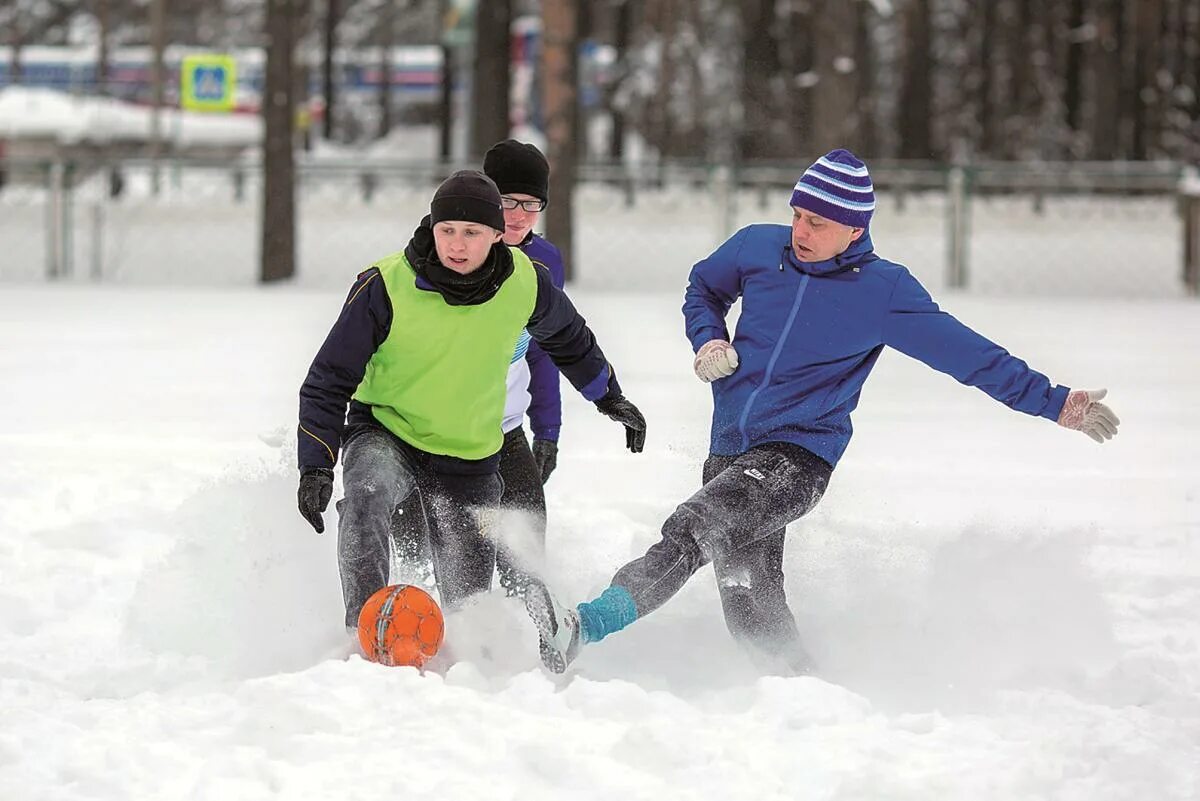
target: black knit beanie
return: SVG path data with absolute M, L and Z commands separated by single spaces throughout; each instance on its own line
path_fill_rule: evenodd
M 484 157 L 483 170 L 496 184 L 502 194 L 523 193 L 548 202 L 549 163 L 536 146 L 511 139 L 507 139 L 496 144 L 487 151 Z
M 504 232 L 505 224 L 499 191 L 493 181 L 481 172 L 473 170 L 463 170 L 453 174 L 440 185 L 433 196 L 430 207 L 431 225 L 446 221 L 457 221 L 474 222 L 486 225 L 500 232 Z

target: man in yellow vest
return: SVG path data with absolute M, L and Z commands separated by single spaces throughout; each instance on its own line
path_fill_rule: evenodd
M 493 181 L 478 171 L 459 171 L 442 183 L 405 250 L 382 259 L 360 274 L 300 389 L 298 509 L 319 534 L 324 528 L 322 515 L 332 495 L 333 469 L 342 451 L 345 498 L 339 502 L 339 562 L 348 627 L 354 627 L 366 598 L 388 583 L 390 518 L 395 508 L 416 488 L 425 500 L 434 568 L 442 603 L 448 607 L 490 587 L 496 549 L 481 529 L 479 512 L 497 505 L 501 490 L 498 467 L 509 363 L 523 329 L 544 348 L 564 376 L 602 413 L 625 426 L 627 448 L 636 453 L 643 449 L 646 424 L 639 410 L 623 396 L 615 374 L 585 322 L 545 270 L 537 270 L 524 253 L 501 242 L 505 224 L 500 194 Z

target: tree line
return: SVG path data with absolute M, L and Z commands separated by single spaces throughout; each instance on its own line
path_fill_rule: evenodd
M 0 4 L 0 40 L 11 45 L 11 72 L 19 76 L 20 48 L 28 44 L 64 42 L 90 26 L 98 42 L 102 76 L 107 52 L 118 44 L 182 43 L 215 46 L 265 46 L 273 39 L 264 24 L 273 2 L 294 28 L 291 44 L 327 56 L 336 48 L 378 47 L 386 73 L 388 44 L 441 44 L 448 19 L 474 13 L 472 50 L 465 59 L 444 48 L 445 86 L 474 84 L 470 149 L 473 153 L 508 130 L 510 73 L 508 29 L 518 17 L 570 16 L 570 43 L 603 45 L 616 55 L 595 102 L 581 113 L 607 121 L 605 146 L 579 152 L 582 158 L 621 157 L 635 136 L 664 158 L 725 159 L 788 159 L 845 144 L 870 157 L 937 160 L 1200 160 L 1200 0 L 475 0 L 9 0 Z M 335 137 L 338 80 L 328 56 L 320 78 L 329 113 L 321 133 Z M 386 86 L 379 94 L 379 136 L 395 123 Z M 434 118 L 446 129 L 455 123 L 448 92 Z M 439 148 L 448 156 L 448 135 Z
M 1195 161 L 1200 155 L 1200 0 L 670 0 L 611 3 L 609 40 L 622 46 L 620 76 L 612 91 L 613 106 L 663 155 L 710 157 L 722 149 L 722 125 L 735 126 L 737 158 L 777 160 L 845 144 L 870 157 L 938 160 L 1060 160 L 1169 159 Z

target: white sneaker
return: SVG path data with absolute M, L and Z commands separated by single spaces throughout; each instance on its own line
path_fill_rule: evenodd
M 540 639 L 540 655 L 543 663 L 552 673 L 561 674 L 577 655 L 580 647 L 580 624 L 578 614 L 575 608 L 564 608 L 557 603 L 543 583 L 531 578 L 526 588 L 524 600 L 527 612 L 538 630 Z

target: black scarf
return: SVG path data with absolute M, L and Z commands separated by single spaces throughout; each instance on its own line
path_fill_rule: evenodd
M 483 265 L 470 273 L 462 275 L 444 266 L 438 257 L 429 215 L 421 221 L 404 251 L 406 258 L 418 277 L 423 278 L 440 293 L 448 305 L 456 306 L 477 305 L 484 303 L 493 298 L 502 285 L 513 273 L 514 265 L 511 250 L 500 241 L 493 246 Z

